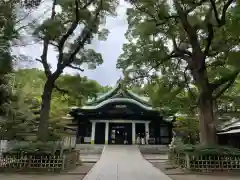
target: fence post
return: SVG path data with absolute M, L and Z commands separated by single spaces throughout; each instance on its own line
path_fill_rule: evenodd
M 190 169 L 190 158 L 189 154 L 186 154 L 185 157 L 185 168 Z
M 65 165 L 66 157 L 64 153 L 62 156 L 62 170 L 66 169 L 65 168 Z M 60 156 L 60 158 L 61 158 L 61 157 Z
M 28 164 L 28 168 L 31 168 L 32 164 L 33 157 L 30 155 L 29 158 L 27 156 L 26 159 L 28 159 Z M 20 156 L 21 158 L 21 159 L 25 156 L 20 155 L 22 156 Z

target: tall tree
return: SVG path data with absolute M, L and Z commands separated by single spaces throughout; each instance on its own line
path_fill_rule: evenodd
M 12 48 L 11 50 L 14 40 L 15 40 L 19 38 L 19 31 L 24 27 L 20 25 L 22 21 L 23 20 L 27 17 L 26 15 L 27 13 L 28 15 L 31 10 L 39 5 L 41 1 L 37 0 L 29 1 L 24 1 L 20 0 L 12 1 L 8 0 L 10 1 L 1 1 L 0 4 L 1 11 L 0 14 L 0 116 L 5 115 L 6 115 L 6 109 L 8 103 L 10 103 L 11 95 L 12 97 L 11 90 L 11 86 L 8 82 L 10 78 L 8 74 L 12 72 L 14 64 L 16 57 L 12 55 Z M 23 17 L 17 14 L 18 10 L 22 8 L 22 9 L 28 10 Z
M 118 67 L 124 69 L 127 75 L 142 77 L 150 77 L 151 81 L 156 83 L 161 75 L 168 84 L 170 90 L 175 87 L 180 87 L 187 91 L 191 90 L 193 85 L 195 86 L 197 91 L 191 93 L 195 99 L 198 109 L 198 113 L 200 121 L 200 139 L 202 144 L 207 145 L 216 143 L 216 129 L 214 109 L 215 100 L 233 84 L 240 71 L 239 65 L 237 63 L 240 54 L 239 49 L 239 32 L 240 19 L 238 13 L 238 7 L 234 0 L 176 0 L 168 1 L 158 0 L 160 1 L 151 0 L 147 1 L 143 0 L 128 0 L 133 5 L 128 10 L 128 17 L 129 27 L 126 36 L 129 42 L 125 44 L 123 48 L 124 52 L 118 60 Z
M 109 30 L 103 29 L 104 22 L 107 15 L 114 15 L 116 4 L 117 6 L 117 0 L 73 0 L 52 0 L 52 8 L 50 17 L 41 24 L 35 31 L 36 37 L 43 40 L 43 49 L 41 57 L 38 61 L 42 62 L 47 79 L 44 86 L 42 97 L 42 103 L 40 115 L 40 121 L 38 131 L 38 136 L 41 141 L 46 141 L 47 139 L 48 120 L 49 116 L 52 93 L 54 88 L 61 90 L 55 83 L 66 67 L 70 67 L 74 69 L 83 70 L 80 66 L 84 64 L 90 64 L 91 68 L 95 67 L 97 65 L 102 63 L 102 56 L 86 45 L 90 44 L 93 38 L 97 36 L 101 40 L 105 40 Z M 49 64 L 48 54 L 50 45 L 55 47 L 58 54 L 57 59 L 57 67 L 55 71 L 51 71 Z M 62 9 L 61 13 L 56 12 L 56 9 Z
M 4 106 L 9 103 L 11 91 L 10 91 L 8 83 L 8 78 L 6 75 L 12 71 L 13 65 L 12 67 L 13 62 L 13 58 L 11 54 L 11 42 L 16 36 L 17 35 L 15 31 L 15 23 L 16 18 L 12 10 L 12 3 L 8 2 L 4 3 L 0 2 L 0 8 L 2 9 L 0 13 L 0 116 L 6 115 L 6 110 Z

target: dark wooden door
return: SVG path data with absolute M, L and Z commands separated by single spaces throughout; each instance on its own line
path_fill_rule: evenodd
M 96 123 L 95 136 L 95 144 L 104 144 L 105 142 L 105 123 Z

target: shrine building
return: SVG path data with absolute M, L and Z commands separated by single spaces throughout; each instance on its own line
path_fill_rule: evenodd
M 95 144 L 134 144 L 138 143 L 139 137 L 148 137 L 145 143 L 148 144 L 156 144 L 165 145 L 170 144 L 172 136 L 172 121 L 164 118 L 162 114 L 151 105 L 148 97 L 142 97 L 125 88 L 120 80 L 115 87 L 108 92 L 99 96 L 96 98 L 87 102 L 85 106 L 81 107 L 75 107 L 71 108 L 71 112 L 69 113 L 72 117 L 73 124 L 76 128 L 77 143 L 80 144 L 88 143 Z

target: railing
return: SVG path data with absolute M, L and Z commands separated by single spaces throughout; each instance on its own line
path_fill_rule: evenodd
M 219 155 L 213 156 L 200 155 L 182 154 L 170 154 L 169 157 L 172 163 L 179 166 L 179 167 L 191 170 L 202 171 L 223 171 L 240 170 L 240 156 L 230 156 L 226 155 L 218 156 Z
M 42 157 L 28 156 L 22 156 L 18 157 L 14 156 L 5 156 L 7 157 L 2 157 L 0 161 L 0 169 L 3 171 L 7 170 L 7 171 L 11 170 L 16 171 L 24 171 L 26 170 L 37 171 L 35 170 L 40 171 L 44 170 L 51 171 L 58 171 L 63 169 L 63 158 L 62 158 L 58 156 L 46 157 L 40 156 Z
M 56 172 L 68 170 L 76 167 L 80 160 L 79 159 L 79 152 L 77 151 L 73 151 L 67 153 L 62 156 L 53 156 L 49 155 L 45 156 L 37 156 L 21 155 L 17 156 L 11 155 L 1 156 L 0 159 L 0 171 L 42 171 L 47 172 L 45 171 L 52 172 Z
M 50 172 L 61 171 L 71 169 L 76 167 L 76 165 L 80 163 L 79 155 L 79 151 L 76 151 L 74 147 L 76 146 L 76 140 L 75 136 L 67 136 L 62 138 L 62 140 L 58 141 L 53 141 L 52 143 L 56 145 L 56 147 L 60 147 L 59 151 L 57 154 L 53 155 L 37 155 L 34 153 L 30 153 L 34 155 L 28 155 L 30 154 L 25 155 L 20 152 L 16 152 L 16 154 L 10 154 L 5 152 L 7 152 L 13 148 L 15 144 L 27 145 L 31 143 L 32 142 L 24 141 L 12 141 L 0 140 L 0 171 L 52 171 Z

